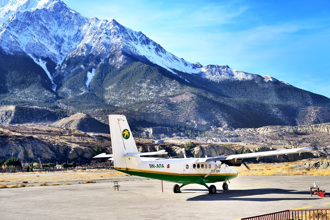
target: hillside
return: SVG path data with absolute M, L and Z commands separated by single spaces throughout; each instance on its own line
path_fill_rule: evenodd
M 79 130 L 85 132 L 89 132 L 102 133 L 109 134 L 109 125 L 101 123 L 102 122 L 98 121 L 90 116 L 82 113 L 78 113 L 76 114 L 69 116 L 71 117 L 64 118 L 52 124 L 52 126 L 53 126 L 61 128 L 75 130 Z
M 329 131 L 330 125 L 327 124 L 310 127 L 297 127 L 299 128 L 278 126 L 272 127 L 266 127 L 254 130 L 240 129 L 229 131 L 222 131 L 222 143 L 217 143 L 204 140 L 192 141 L 188 139 L 179 141 L 177 140 L 166 139 L 164 143 L 156 144 L 152 142 L 152 139 L 146 139 L 136 138 L 138 148 L 140 152 L 155 151 L 164 149 L 173 157 L 183 157 L 181 149 L 185 148 L 188 157 L 195 157 L 216 156 L 226 154 L 232 154 L 244 152 L 256 152 L 281 148 L 304 147 L 311 147 L 313 150 L 313 154 L 309 154 L 282 156 L 278 158 L 264 158 L 260 160 L 264 162 L 285 161 L 291 161 L 318 156 L 329 157 L 329 147 L 330 140 Z M 82 131 L 71 129 L 66 129 L 37 125 L 8 125 L 6 126 L 0 125 L 0 159 L 7 159 L 12 156 L 18 158 L 23 162 L 39 162 L 39 158 L 44 163 L 60 163 L 73 161 L 79 164 L 87 164 L 92 161 L 92 157 L 101 152 L 111 153 L 111 141 L 108 134 L 90 135 Z M 214 132 L 214 138 L 220 138 L 220 133 Z
M 55 111 L 48 108 L 44 108 L 35 106 L 34 107 L 22 106 L 15 106 L 11 105 L 9 106 L 0 106 L 0 124 L 27 124 L 25 123 L 32 124 L 36 124 L 40 123 L 43 124 L 47 124 L 56 121 L 60 117 L 63 112 L 61 111 Z
M 104 136 L 92 137 L 83 132 L 77 130 L 63 129 L 44 126 L 24 125 L 16 126 L 13 125 L 9 126 L 0 126 L 0 159 L 7 159 L 13 156 L 20 159 L 23 162 L 39 162 L 39 157 L 42 163 L 50 163 L 48 162 L 57 163 L 70 162 L 74 161 L 80 164 L 85 164 L 91 161 L 93 156 L 97 154 L 93 149 L 97 147 L 104 150 L 110 145 L 109 136 Z
M 13 110 L 0 110 L 0 119 L 4 124 L 37 123 L 51 124 L 56 120 L 79 112 L 83 112 L 105 123 L 109 113 L 124 113 L 131 120 L 134 127 L 141 130 L 152 127 L 167 130 L 169 134 L 188 129 L 191 133 L 202 134 L 217 128 L 253 128 L 271 125 L 307 125 L 330 122 L 330 99 L 295 87 L 278 79 L 233 69 L 227 65 L 208 65 L 204 66 L 199 63 L 192 63 L 169 52 L 140 31 L 135 31 L 122 25 L 116 20 L 103 20 L 85 17 L 59 0 L 14 0 L 1 2 L 0 17 L 0 106 L 18 106 Z M 28 107 L 36 108 L 27 117 L 24 112 L 14 115 L 9 112 L 15 112 Z M 46 108 L 49 113 L 43 112 L 33 106 Z M 55 112 L 55 118 L 51 115 Z

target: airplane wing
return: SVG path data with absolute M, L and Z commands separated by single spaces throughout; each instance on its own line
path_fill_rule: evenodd
M 239 154 L 227 155 L 223 155 L 216 157 L 207 158 L 206 162 L 207 161 L 219 161 L 226 164 L 233 166 L 239 166 L 242 164 L 242 160 L 248 158 L 255 158 L 259 159 L 261 157 L 276 156 L 281 155 L 296 154 L 300 154 L 306 152 L 310 152 L 311 150 L 310 148 L 306 147 L 305 148 L 285 149 L 280 149 L 272 151 L 268 151 L 253 153 Z

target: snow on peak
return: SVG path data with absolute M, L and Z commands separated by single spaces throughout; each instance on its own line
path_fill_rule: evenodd
M 100 57 L 118 68 L 126 62 L 125 56 L 130 55 L 140 60 L 150 62 L 164 68 L 180 77 L 180 72 L 192 74 L 217 82 L 224 80 L 251 80 L 256 79 L 258 75 L 248 73 L 231 69 L 229 66 L 209 65 L 204 67 L 199 63 L 191 63 L 168 52 L 160 45 L 150 39 L 141 32 L 134 31 L 121 25 L 114 19 L 110 21 L 93 18 L 89 19 L 70 9 L 60 0 L 0 0 L 0 45 L 5 52 L 12 54 L 18 52 L 24 52 L 34 58 L 35 62 L 44 68 L 44 63 L 41 62 L 42 58 L 49 58 L 55 63 L 59 65 L 66 59 L 76 56 L 96 55 Z M 88 73 L 87 77 L 86 86 L 88 87 L 94 75 L 93 71 Z M 273 78 L 269 78 L 265 77 L 264 80 L 274 82 Z M 53 83 L 51 75 L 47 73 L 52 83 Z
M 3 29 L 0 33 L 0 44 L 3 50 L 10 54 L 25 52 L 26 54 L 30 54 L 37 58 L 46 57 L 50 59 L 57 64 L 61 64 L 69 52 L 73 50 L 79 43 L 83 37 L 84 33 L 82 30 L 84 26 L 88 23 L 89 19 L 86 18 L 68 8 L 62 1 L 58 0 L 9 0 L 0 13 L 8 13 L 1 19 L 7 19 L 7 22 L 0 24 Z M 7 18 L 7 16 L 12 13 L 11 17 Z M 48 10 L 37 10 L 46 8 Z
M 206 65 L 208 66 L 202 68 L 201 71 L 201 76 L 204 78 L 217 82 L 225 80 L 251 80 L 255 79 L 258 75 L 248 73 L 241 71 L 231 69 L 228 65 L 218 66 L 220 65 Z
M 60 1 L 58 0 L 1 0 L 0 3 L 0 25 L 7 21 L 10 17 L 14 15 L 18 12 L 31 11 L 37 9 L 45 8 L 50 5 L 54 3 Z

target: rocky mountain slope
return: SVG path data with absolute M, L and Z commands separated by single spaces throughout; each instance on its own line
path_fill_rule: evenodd
M 0 105 L 40 106 L 74 112 L 82 110 L 106 123 L 108 113 L 125 113 L 136 127 L 161 127 L 165 129 L 186 129 L 204 132 L 216 127 L 230 127 L 234 128 L 255 127 L 270 125 L 299 125 L 330 122 L 330 100 L 326 97 L 305 91 L 268 76 L 262 76 L 232 69 L 226 65 L 211 65 L 203 66 L 198 63 L 191 63 L 175 56 L 140 32 L 135 31 L 123 26 L 115 20 L 100 20 L 96 18 L 87 18 L 72 9 L 68 8 L 64 2 L 59 0 L 5 0 L 0 3 Z
M 330 123 L 322 123 L 324 124 L 319 124 L 304 126 L 268 126 L 257 128 L 226 129 L 219 128 L 209 132 L 212 134 L 212 141 L 221 142 L 235 143 L 240 144 L 243 146 L 249 146 L 251 147 L 256 146 L 257 148 L 264 147 L 308 147 L 318 152 L 319 156 L 324 156 L 326 157 L 330 155 Z M 200 138 L 200 140 L 205 140 L 205 138 Z
M 49 163 L 75 162 L 79 164 L 86 164 L 92 161 L 92 157 L 101 152 L 111 153 L 111 141 L 108 134 L 94 136 L 78 130 L 57 128 L 52 126 L 18 125 L 0 125 L 0 159 L 7 159 L 11 157 L 19 158 L 24 163 L 36 162 Z M 183 157 L 181 148 L 185 148 L 188 157 L 195 157 L 216 156 L 226 154 L 232 154 L 246 152 L 272 150 L 277 148 L 246 145 L 242 145 L 242 143 L 236 143 L 208 144 L 204 142 L 196 141 L 190 143 L 168 142 L 157 144 L 153 143 L 151 139 L 144 139 L 136 138 L 138 148 L 140 152 L 156 151 L 164 149 L 168 152 L 170 157 Z M 295 155 L 267 158 L 260 160 L 264 162 L 285 161 L 294 161 L 294 160 L 314 157 L 313 154 L 307 153 L 300 155 Z M 319 150 L 314 150 L 314 154 L 318 154 Z M 283 140 L 287 137 L 283 135 Z M 299 143 L 296 147 L 300 147 Z M 329 138 L 326 139 L 329 143 Z
M 38 126 L 33 126 L 31 125 L 27 126 L 21 125 L 23 126 L 0 126 L 0 159 L 7 159 L 11 157 L 19 158 L 23 162 L 39 162 L 39 157 L 42 163 L 60 163 L 74 161 L 78 163 L 86 163 L 92 160 L 92 157 L 97 153 L 93 150 L 96 146 L 102 148 L 104 145 L 109 146 L 109 138 L 106 136 L 92 137 L 78 130 L 61 129 L 52 127 Z
M 85 132 L 99 133 L 110 134 L 109 125 L 102 123 L 88 115 L 82 113 L 78 113 L 76 114 L 69 116 L 71 117 L 64 118 L 52 124 L 52 126 L 62 128 L 75 130 L 79 130 Z
M 61 115 L 60 116 L 61 111 L 55 111 L 50 109 L 39 107 L 30 107 L 16 106 L 10 105 L 12 106 L 0 106 L 0 124 L 4 125 L 15 124 L 36 124 L 40 123 L 43 124 L 47 124 L 56 121 Z

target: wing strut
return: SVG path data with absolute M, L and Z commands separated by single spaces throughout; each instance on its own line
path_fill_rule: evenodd
M 204 176 L 204 178 L 206 178 L 213 172 L 220 167 L 221 167 L 222 163 L 221 162 L 218 164 L 216 164 L 214 169 L 210 171 L 207 175 Z

